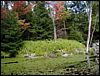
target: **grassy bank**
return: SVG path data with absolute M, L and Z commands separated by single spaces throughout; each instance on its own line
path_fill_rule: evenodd
M 43 55 L 45 53 L 50 53 L 51 51 L 55 51 L 59 49 L 61 49 L 70 53 L 71 52 L 75 54 L 76 53 L 75 49 L 78 48 L 80 48 L 83 53 L 84 50 L 82 48 L 86 47 L 82 44 L 74 40 L 60 39 L 59 38 L 56 42 L 52 40 L 37 41 L 25 41 L 23 42 L 23 46 L 20 51 L 19 54 L 33 53 L 36 53 L 38 55 Z

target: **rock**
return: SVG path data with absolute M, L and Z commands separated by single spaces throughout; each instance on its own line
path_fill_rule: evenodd
M 99 46 L 99 43 L 96 43 L 97 46 Z
M 54 57 L 53 58 L 57 56 L 55 52 L 51 52 L 50 57 Z
M 64 52 L 63 52 L 61 56 L 64 57 L 66 57 L 70 55 L 68 54 Z
M 34 52 L 32 55 L 31 53 L 31 57 L 35 57 L 36 56 Z
M 63 54 L 62 57 L 67 57 L 69 55 L 67 54 Z
M 99 42 L 96 42 L 92 44 L 92 48 L 94 49 L 94 55 L 96 56 L 95 60 L 96 59 L 97 64 L 99 64 L 99 58 L 98 60 L 99 56 Z
M 35 53 L 31 54 L 25 54 L 24 57 L 29 58 L 36 58 L 36 57 Z
M 74 54 L 71 53 L 70 55 L 72 56 Z
M 59 52 L 64 52 L 64 50 L 60 49 L 56 50 Z

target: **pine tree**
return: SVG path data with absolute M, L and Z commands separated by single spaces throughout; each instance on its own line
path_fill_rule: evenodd
M 21 44 L 20 38 L 21 34 L 20 28 L 17 21 L 16 16 L 16 14 L 12 11 L 6 11 L 7 13 L 6 18 L 5 16 L 2 20 L 1 18 L 1 51 L 9 52 L 11 56 L 15 56 L 17 53 L 17 49 L 18 51 L 19 47 Z
M 29 30 L 31 33 L 31 39 L 35 40 L 46 39 L 50 39 L 54 36 L 52 35 L 53 33 L 53 26 L 52 21 L 48 14 L 48 9 L 47 11 L 44 5 L 44 2 L 43 1 L 39 1 L 35 3 L 38 5 L 34 8 L 34 12 L 33 13 L 31 12 L 28 16 L 30 16 L 30 18 L 28 17 L 28 21 L 30 21 L 30 26 L 31 26 Z

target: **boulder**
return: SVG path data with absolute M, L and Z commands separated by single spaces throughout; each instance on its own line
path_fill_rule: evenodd
M 24 57 L 29 58 L 35 58 L 36 57 L 35 53 L 31 54 L 25 54 Z
M 55 58 L 53 57 L 57 57 L 56 53 L 55 52 L 51 52 L 50 55 L 50 57 Z
M 66 53 L 67 54 L 62 54 L 62 57 L 66 57 L 70 55 Z
M 61 56 L 64 57 L 70 56 L 69 55 L 69 54 L 65 52 L 62 52 Z

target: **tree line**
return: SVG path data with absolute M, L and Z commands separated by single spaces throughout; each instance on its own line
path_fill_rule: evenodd
M 71 1 L 73 2 L 65 1 L 56 1 L 52 2 L 48 1 L 1 1 L 1 50 L 4 51 L 9 52 L 13 52 L 11 51 L 12 49 L 14 54 L 17 49 L 18 51 L 20 46 L 21 47 L 23 39 L 24 40 L 37 40 L 54 39 L 60 38 L 69 39 L 73 39 L 85 44 L 86 44 L 86 42 L 88 34 L 88 11 L 89 7 L 87 7 L 86 8 L 85 2 L 79 1 Z M 97 40 L 99 37 L 99 33 L 98 35 L 99 29 L 99 5 L 98 1 L 93 1 L 92 16 L 92 20 L 91 35 L 94 34 L 93 36 L 93 41 Z M 87 6 L 88 6 L 89 2 L 87 1 L 86 0 Z M 94 30 L 94 33 L 93 32 Z

